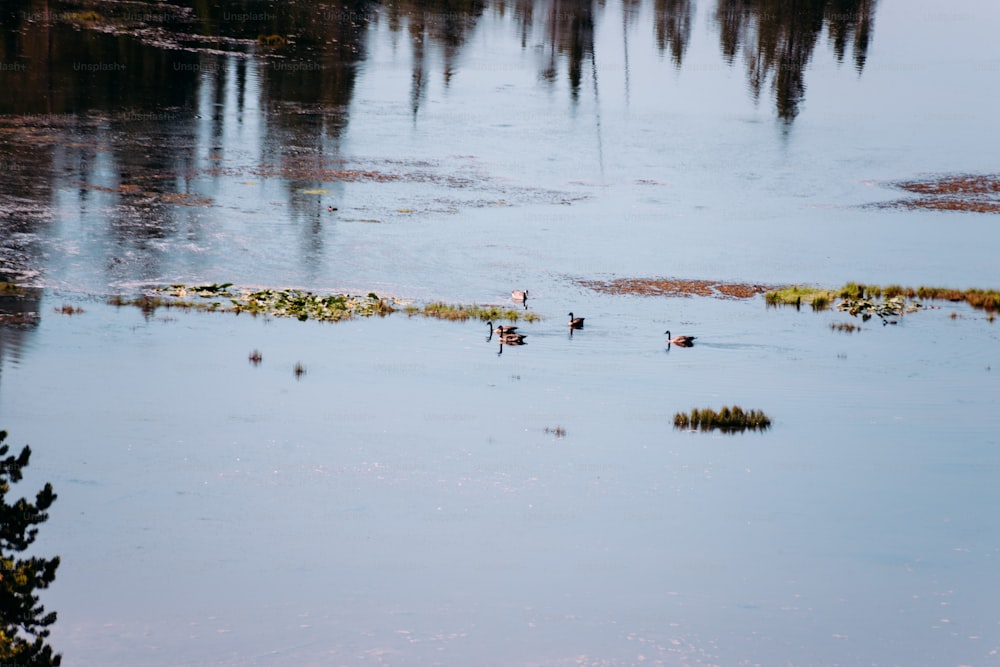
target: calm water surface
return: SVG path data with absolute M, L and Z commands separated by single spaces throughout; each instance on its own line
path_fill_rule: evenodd
M 352 3 L 336 9 L 245 3 L 213 8 L 105 3 L 89 21 L 73 8 L 26 0 L 3 8 L 0 81 L 0 275 L 39 289 L 14 306 L 41 314 L 36 325 L 0 326 L 0 425 L 35 452 L 21 492 L 51 480 L 60 498 L 36 545 L 62 557 L 57 580 L 42 601 L 60 614 L 50 641 L 73 665 L 582 664 L 1000 665 L 1000 484 L 1000 330 L 979 311 L 949 303 L 849 335 L 828 328 L 848 315 L 766 309 L 763 301 L 602 295 L 577 281 L 621 277 L 671 277 L 766 284 L 868 282 L 997 288 L 995 216 L 879 206 L 908 196 L 890 183 L 935 174 L 995 172 L 1000 81 L 999 8 L 976 2 L 844 1 L 798 10 L 773 2 L 588 2 Z M 542 321 L 526 325 L 528 346 L 499 350 L 483 325 L 392 316 L 333 324 L 109 307 L 105 298 L 164 284 L 224 282 L 457 302 L 508 303 L 511 288 L 528 288 Z M 734 403 L 766 410 L 775 426 L 764 434 L 726 436 L 676 431 L 676 411 Z M 692 349 L 664 348 L 666 329 L 700 337 Z M 567 336 L 567 311 L 588 317 L 586 330 Z M 65 303 L 85 309 L 72 317 L 53 312 Z M 246 363 L 254 347 L 265 355 L 259 368 Z

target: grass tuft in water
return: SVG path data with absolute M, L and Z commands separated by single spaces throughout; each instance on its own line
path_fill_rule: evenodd
M 812 306 L 814 310 L 821 310 L 829 307 L 830 300 L 835 296 L 834 292 L 820 288 L 798 285 L 793 285 L 765 293 L 765 302 L 770 306 L 788 305 L 798 307 L 804 304 Z M 817 299 L 823 307 L 817 307 Z
M 771 419 L 760 410 L 745 410 L 739 406 L 723 406 L 719 411 L 709 408 L 694 408 L 688 413 L 679 412 L 674 415 L 674 426 L 679 429 L 708 431 L 713 430 L 720 430 L 727 433 L 741 432 L 747 430 L 766 430 L 771 426 Z
M 538 315 L 532 312 L 523 313 L 519 309 L 490 306 L 451 304 L 440 302 L 432 302 L 424 306 L 420 313 L 426 317 L 431 317 L 439 319 L 458 321 L 466 321 L 472 319 L 477 319 L 484 322 L 493 320 L 516 322 L 523 318 L 527 321 L 535 321 L 539 319 Z

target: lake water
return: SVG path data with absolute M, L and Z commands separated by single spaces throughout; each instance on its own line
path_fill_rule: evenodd
M 766 308 L 763 299 L 613 295 L 593 290 L 582 281 L 659 278 L 837 287 L 847 281 L 997 288 L 997 216 L 883 205 L 915 198 L 891 184 L 940 174 L 993 174 L 1000 145 L 1000 7 L 967 0 L 952 3 L 846 0 L 790 9 L 788 3 L 707 1 L 352 3 L 334 8 L 246 2 L 230 8 L 102 2 L 91 17 L 75 6 L 29 0 L 4 6 L 0 27 L 0 275 L 32 290 L 0 307 L 38 313 L 30 324 L 0 324 L 0 427 L 34 453 L 19 493 L 51 481 L 59 497 L 36 543 L 38 553 L 62 557 L 57 580 L 41 601 L 60 615 L 49 640 L 71 665 L 1000 665 L 1000 329 L 982 310 L 942 301 L 887 326 L 837 312 Z M 182 282 L 386 295 L 408 302 L 509 303 L 511 289 L 530 289 L 527 346 L 499 348 L 484 324 L 394 315 L 335 323 L 107 306 L 107 297 Z M 762 409 L 774 419 L 767 432 L 730 435 L 676 431 L 675 412 L 733 404 Z M 699 336 L 693 348 L 665 347 L 665 330 Z M 571 337 L 565 323 L 570 310 L 588 319 Z M 862 324 L 858 333 L 831 330 L 838 321 Z

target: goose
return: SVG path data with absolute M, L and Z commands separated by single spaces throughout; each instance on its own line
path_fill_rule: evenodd
M 668 329 L 665 334 L 668 338 L 668 343 L 677 345 L 683 347 L 688 347 L 694 345 L 693 341 L 697 338 L 695 336 L 679 335 L 671 338 L 671 333 Z
M 512 293 L 512 299 L 515 301 L 526 301 L 528 297 L 528 290 L 513 290 Z
M 571 328 L 579 329 L 584 327 L 584 317 L 574 317 L 574 315 L 571 311 L 568 315 L 570 319 L 567 325 Z
M 492 331 L 494 333 L 501 334 L 501 335 L 515 332 L 518 328 L 517 326 L 499 325 L 494 330 L 492 321 L 488 321 L 488 326 Z
M 510 333 L 505 333 L 500 335 L 500 344 L 517 345 L 521 345 L 525 343 L 526 334 Z

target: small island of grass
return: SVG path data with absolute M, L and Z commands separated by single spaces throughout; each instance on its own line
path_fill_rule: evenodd
M 771 419 L 760 410 L 745 410 L 739 406 L 723 406 L 719 411 L 709 408 L 694 408 L 689 413 L 679 412 L 674 415 L 674 426 L 679 429 L 708 431 L 713 430 L 720 430 L 726 433 L 734 433 L 748 430 L 766 430 L 771 426 Z

